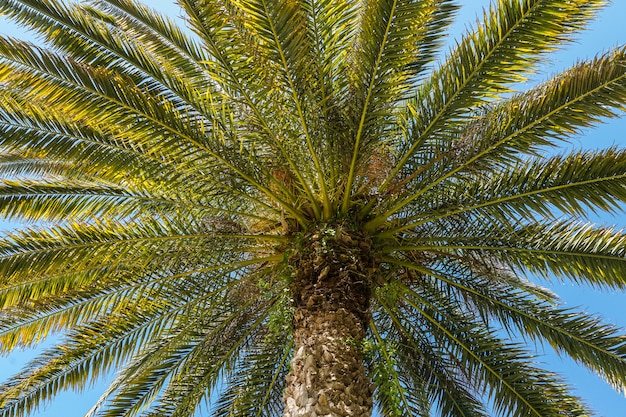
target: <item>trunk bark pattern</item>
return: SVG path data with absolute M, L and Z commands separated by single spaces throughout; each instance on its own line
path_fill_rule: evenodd
M 295 351 L 291 370 L 287 377 L 287 386 L 284 397 L 285 405 L 284 417 L 304 417 L 371 416 L 373 405 L 372 401 L 373 385 L 367 375 L 360 346 L 365 337 L 369 315 L 369 302 L 375 265 L 370 256 L 370 242 L 351 236 L 341 228 L 324 229 L 305 240 L 307 247 L 299 251 L 291 260 L 295 270 L 293 289 L 295 307 L 294 324 Z

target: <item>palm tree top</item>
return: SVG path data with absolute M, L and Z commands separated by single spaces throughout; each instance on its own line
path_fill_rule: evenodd
M 626 391 L 626 335 L 587 313 L 561 306 L 557 296 L 527 277 L 561 280 L 620 291 L 626 287 L 626 234 L 587 222 L 589 212 L 620 212 L 626 199 L 626 151 L 618 147 L 595 151 L 559 151 L 560 146 L 600 120 L 621 115 L 626 103 L 626 45 L 577 64 L 538 85 L 519 91 L 544 58 L 586 26 L 607 1 L 505 0 L 494 2 L 445 54 L 444 37 L 460 4 L 451 0 L 276 1 L 262 0 L 178 0 L 187 28 L 134 0 L 55 1 L 49 0 L 3 0 L 0 12 L 39 35 L 41 44 L 0 37 L 0 217 L 27 225 L 0 238 L 0 352 L 33 346 L 51 334 L 63 334 L 62 343 L 46 351 L 0 389 L 0 417 L 23 416 L 65 388 L 82 389 L 101 374 L 115 370 L 117 376 L 88 416 L 192 416 L 205 400 L 215 415 L 368 416 L 374 408 L 383 416 L 537 416 L 587 416 L 592 413 L 559 376 L 542 368 L 533 357 L 532 343 L 549 345 L 605 378 L 616 390 Z

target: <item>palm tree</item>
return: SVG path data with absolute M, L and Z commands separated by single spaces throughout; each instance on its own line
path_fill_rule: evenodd
M 512 91 L 554 47 L 571 39 L 606 2 L 566 0 L 501 0 L 438 62 L 442 38 L 458 6 L 451 0 L 178 0 L 191 31 L 133 0 L 99 0 L 77 3 L 48 0 L 2 0 L 0 11 L 38 33 L 46 47 L 7 38 L 0 39 L 0 214 L 25 226 L 0 240 L 0 351 L 33 346 L 51 334 L 63 335 L 59 345 L 46 351 L 0 388 L 0 417 L 24 416 L 63 389 L 81 389 L 104 373 L 116 371 L 116 377 L 89 416 L 192 416 L 205 400 L 217 416 L 370 416 L 375 406 L 383 416 L 486 416 L 492 414 L 523 417 L 588 416 L 591 412 L 558 376 L 533 361 L 533 343 L 544 343 L 604 377 L 615 389 L 626 390 L 626 335 L 586 313 L 562 307 L 555 295 L 526 277 L 554 277 L 600 288 L 626 289 L 626 233 L 584 222 L 589 211 L 616 211 L 626 200 L 626 150 L 617 149 L 559 154 L 545 152 L 603 118 L 617 115 L 626 103 L 626 46 L 584 62 L 525 92 Z

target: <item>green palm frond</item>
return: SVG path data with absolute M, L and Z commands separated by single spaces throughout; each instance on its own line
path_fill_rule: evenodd
M 552 79 L 524 93 L 518 94 L 486 111 L 477 123 L 476 128 L 468 130 L 477 136 L 484 135 L 485 140 L 478 158 L 472 158 L 478 161 L 485 159 L 489 162 L 496 155 L 508 155 L 520 151 L 527 152 L 537 150 L 539 146 L 556 144 L 556 140 L 563 140 L 598 122 L 601 118 L 616 117 L 623 108 L 623 99 L 626 94 L 626 48 L 619 47 L 592 60 L 580 63 L 558 75 Z M 510 113 L 504 118 L 502 117 L 506 111 Z
M 134 36 L 128 36 L 128 32 L 122 32 L 114 25 L 115 19 L 104 11 L 97 12 L 93 9 L 81 5 L 69 4 L 61 4 L 44 0 L 11 4 L 10 13 L 44 36 L 47 40 L 66 53 L 103 67 L 116 67 L 123 63 L 133 65 L 135 70 L 131 72 L 138 80 L 148 75 L 158 82 L 161 90 L 174 92 L 179 99 L 192 98 L 184 88 L 176 88 L 187 85 L 177 71 L 184 70 L 187 77 L 197 82 L 203 79 L 208 87 L 209 79 L 202 76 L 201 67 L 198 63 L 203 57 L 200 49 L 171 22 L 153 15 L 145 8 L 141 10 L 158 23 L 161 28 L 165 27 L 172 43 L 161 42 L 156 44 L 154 38 L 142 43 L 145 33 L 140 31 L 135 31 Z M 176 72 L 165 70 L 176 61 Z M 172 54 L 176 54 L 179 60 L 172 60 Z M 128 75 L 128 67 L 123 68 Z M 122 29 L 129 30 L 127 25 Z
M 510 211 L 514 210 L 526 218 L 532 218 L 532 212 L 548 217 L 556 210 L 573 215 L 582 215 L 589 210 L 615 212 L 626 199 L 623 183 L 626 171 L 626 153 L 620 150 L 609 149 L 604 151 L 594 152 L 580 152 L 538 160 L 531 159 L 519 164 L 509 166 L 505 172 L 494 171 L 491 178 L 484 180 L 485 187 L 480 190 L 480 197 L 484 202 L 469 203 L 467 208 L 463 208 L 463 213 L 489 206 L 507 207 Z M 477 196 L 478 188 L 469 188 L 465 196 Z M 452 216 L 460 211 L 445 213 Z M 506 196 L 504 191 L 505 187 L 509 188 Z
M 532 358 L 517 345 L 500 340 L 481 326 L 475 326 L 468 317 L 459 316 L 454 310 L 454 305 L 450 305 L 446 300 L 437 300 L 436 308 L 431 310 L 430 306 L 423 306 L 423 302 L 427 299 L 432 303 L 432 297 L 424 296 L 413 291 L 406 291 L 399 296 L 413 310 L 408 314 L 418 314 L 427 332 L 431 334 L 434 342 L 445 347 L 451 355 L 460 375 L 466 374 L 475 390 L 487 394 L 494 403 L 493 407 L 496 412 L 519 416 L 530 416 L 557 415 L 565 412 L 573 416 L 583 416 L 589 414 L 576 397 L 570 396 L 564 383 L 557 380 L 556 376 L 533 367 Z
M 421 2 L 392 0 L 390 1 L 368 1 L 364 2 L 360 36 L 356 39 L 357 56 L 355 60 L 356 71 L 352 77 L 360 83 L 355 86 L 355 103 L 350 105 L 356 108 L 355 114 L 356 118 L 351 122 L 354 138 L 352 154 L 346 189 L 351 191 L 358 166 L 357 161 L 365 159 L 360 153 L 370 156 L 372 145 L 377 148 L 385 135 L 384 128 L 386 119 L 396 110 L 390 105 L 406 98 L 414 80 L 431 58 L 432 41 L 421 42 L 424 37 L 433 36 L 444 27 L 454 8 L 452 2 Z M 350 192 L 344 195 L 343 210 L 349 207 Z
M 124 376 L 124 384 L 110 408 L 121 407 L 112 415 L 121 415 L 119 410 L 130 413 L 142 408 L 144 402 L 135 402 L 131 392 L 138 388 L 137 395 L 145 396 L 144 389 L 148 386 L 160 386 L 153 379 L 146 383 L 145 376 L 158 370 L 165 371 L 166 352 L 177 352 L 185 355 L 171 362 L 174 371 L 179 367 L 178 363 L 189 353 L 187 348 L 199 349 L 199 342 L 216 338 L 220 341 L 213 341 L 221 350 L 226 336 L 225 331 L 241 331 L 241 326 L 232 324 L 240 322 L 241 313 L 235 308 L 242 283 L 226 275 L 221 274 L 214 277 L 211 291 L 201 287 L 202 278 L 207 279 L 205 271 L 188 271 L 183 274 L 161 276 L 159 280 L 152 279 L 132 295 L 128 288 L 121 288 L 124 294 L 115 302 L 109 302 L 105 311 L 99 311 L 101 318 L 89 324 L 77 327 L 70 336 L 71 342 L 57 348 L 42 363 L 35 372 L 25 374 L 15 379 L 2 393 L 8 398 L 7 411 L 19 410 L 31 396 L 70 387 L 81 389 L 86 383 L 88 375 L 96 376 L 132 356 L 142 355 L 133 374 Z M 196 343 L 189 340 L 189 331 L 196 327 L 199 332 Z M 166 304 L 160 302 L 160 296 L 166 296 L 170 301 Z M 172 348 L 163 347 L 164 340 L 172 344 Z M 252 306 L 258 303 L 253 299 L 245 304 Z M 258 317 L 258 307 L 251 310 Z M 93 298 L 90 302 L 92 309 L 95 305 Z M 240 293 L 248 298 L 252 294 Z M 137 350 L 139 344 L 146 347 Z M 129 402 L 133 407 L 123 406 Z M 78 316 L 75 311 L 70 317 Z M 134 383 L 135 378 L 142 383 Z M 30 387 L 27 391 L 22 387 Z M 208 310 L 213 316 L 207 315 Z
M 140 326 L 149 322 L 150 314 L 145 315 L 125 315 L 109 322 L 90 326 L 89 331 L 84 330 L 73 344 L 68 343 L 41 356 L 31 367 L 34 371 L 24 373 L 17 376 L 9 383 L 3 386 L 0 398 L 4 415 L 20 416 L 30 412 L 29 408 L 34 396 L 40 401 L 47 400 L 58 391 L 72 386 L 80 388 L 85 386 L 90 375 L 97 376 L 108 369 L 116 361 L 127 359 L 134 348 L 134 344 L 145 339 L 146 335 L 157 333 L 155 327 Z M 148 306 L 144 306 L 144 311 L 149 311 Z
M 285 94 L 293 89 L 282 90 L 284 84 L 277 80 L 277 72 L 271 70 L 285 63 L 274 63 L 267 57 L 257 51 L 262 47 L 253 41 L 254 37 L 242 22 L 242 17 L 227 7 L 216 2 L 198 2 L 187 0 L 180 3 L 187 12 L 192 26 L 201 36 L 211 56 L 209 62 L 213 63 L 206 70 L 216 82 L 220 82 L 224 88 L 232 92 L 232 99 L 236 100 L 238 106 L 243 106 L 242 110 L 249 115 L 247 122 L 252 124 L 253 132 L 252 140 L 267 144 L 269 148 L 275 150 L 274 154 L 277 160 L 271 162 L 277 170 L 286 169 L 294 175 L 303 191 L 307 194 L 315 212 L 319 214 L 319 205 L 313 195 L 312 182 L 318 179 L 303 162 L 309 160 L 302 155 L 303 148 L 295 143 L 283 140 L 283 132 L 298 137 L 302 119 L 302 110 L 292 117 L 292 113 L 286 109 L 293 103 L 287 103 Z M 271 26 L 273 22 L 265 20 L 265 25 Z M 251 60 L 258 65 L 248 65 Z M 278 187 L 282 187 L 283 183 L 277 182 Z M 310 143 L 305 149 L 311 150 Z M 300 155 L 295 160 L 292 155 Z M 232 42 L 234 37 L 239 42 Z M 270 43 L 276 44 L 276 39 Z
M 403 246 L 391 246 L 388 251 L 418 252 L 420 251 L 438 253 L 452 257 L 467 255 L 467 260 L 493 256 L 503 264 L 521 270 L 529 270 L 543 277 L 555 276 L 606 288 L 624 288 L 624 270 L 626 263 L 624 256 L 624 245 L 626 237 L 623 233 L 607 228 L 597 228 L 575 221 L 553 221 L 519 226 L 504 230 L 486 230 L 487 239 L 483 240 L 479 233 L 469 237 L 465 236 L 457 240 L 453 235 L 440 240 L 435 235 L 429 243 Z
M 619 390 L 625 390 L 626 361 L 624 353 L 626 338 L 613 326 L 602 324 L 601 320 L 586 313 L 555 307 L 556 300 L 547 300 L 532 294 L 526 287 L 528 283 L 522 282 L 517 285 L 511 284 L 511 279 L 501 279 L 502 272 L 492 268 L 488 273 L 481 269 L 474 271 L 463 270 L 464 266 L 456 261 L 454 274 L 445 270 L 414 267 L 414 271 L 422 275 L 422 279 L 437 285 L 439 290 L 451 299 L 456 299 L 460 307 L 468 314 L 481 317 L 484 324 L 493 326 L 495 321 L 514 338 L 519 334 L 523 334 L 540 342 L 546 342 L 560 353 L 565 353 L 600 374 Z
M 205 299 L 202 308 L 190 318 L 189 314 L 183 315 L 182 322 L 169 331 L 169 335 L 162 340 L 153 340 L 153 346 L 149 346 L 145 354 L 140 352 L 135 363 L 128 367 L 120 377 L 106 410 L 94 415 L 117 416 L 137 416 L 142 410 L 153 408 L 158 413 L 165 413 L 171 416 L 192 414 L 199 402 L 208 394 L 206 387 L 215 387 L 224 373 L 224 367 L 231 368 L 241 352 L 258 331 L 265 318 L 262 308 L 253 301 L 246 301 L 244 305 L 238 308 L 232 303 L 222 298 L 223 307 L 216 307 L 215 301 Z M 156 398 L 166 382 L 167 386 L 160 399 Z M 210 309 L 212 315 L 207 315 L 205 309 Z M 151 405 L 157 399 L 156 405 Z
M 473 117 L 472 113 L 467 111 L 509 90 L 512 83 L 523 81 L 524 76 L 543 53 L 551 50 L 585 25 L 605 2 L 598 1 L 579 3 L 548 1 L 506 1 L 490 8 L 474 30 L 465 35 L 431 79 L 417 90 L 415 99 L 408 103 L 409 112 L 414 115 L 409 146 L 394 172 L 394 176 L 408 161 L 424 137 L 435 140 L 447 132 L 456 132 L 454 128 L 445 124 Z
M 3 135 L 1 144 L 4 152 L 40 163 L 55 163 L 60 166 L 64 164 L 73 167 L 75 175 L 70 172 L 64 173 L 64 177 L 72 178 L 80 173 L 81 177 L 96 176 L 108 181 L 119 181 L 133 174 L 137 175 L 138 164 L 154 178 L 159 174 L 174 177 L 176 172 L 182 174 L 182 169 L 170 162 L 161 160 L 157 155 L 143 152 L 142 147 L 117 140 L 114 133 L 82 124 L 78 125 L 59 114 L 53 114 L 43 106 L 32 103 L 21 103 L 2 97 L 1 109 L 2 131 Z M 26 171 L 22 175 L 28 177 L 46 176 Z M 17 172 L 3 171 L 3 175 L 12 178 Z M 89 164 L 83 163 L 88 155 L 91 160 Z
M 452 136 L 457 140 L 423 139 L 415 143 L 415 153 L 405 162 L 415 171 L 399 183 L 408 188 L 404 198 L 400 198 L 396 205 L 371 221 L 371 227 L 377 226 L 384 219 L 440 185 L 446 186 L 448 181 L 461 174 L 482 172 L 485 166 L 493 168 L 523 159 L 524 154 L 536 154 L 539 147 L 554 144 L 556 139 L 563 139 L 598 121 L 602 117 L 615 117 L 623 106 L 626 78 L 625 48 L 619 48 L 592 61 L 582 63 L 530 91 L 499 103 L 493 108 L 470 120 L 460 134 Z
M 312 86 L 314 91 L 320 87 L 316 86 L 317 82 L 310 74 L 309 65 L 313 58 L 307 26 L 310 11 L 297 2 L 286 1 L 280 2 L 261 0 L 250 0 L 239 2 L 245 22 L 244 26 L 254 27 L 252 32 L 261 48 L 267 48 L 266 54 L 279 73 L 276 78 L 290 97 L 288 105 L 294 105 L 296 118 L 293 128 L 300 132 L 302 144 L 306 145 L 307 153 L 313 164 L 314 171 L 319 177 L 324 172 L 318 152 L 326 150 L 313 141 L 311 121 L 309 122 L 307 113 L 315 113 L 319 104 L 305 96 L 310 94 Z M 325 213 L 330 213 L 331 209 L 327 187 L 327 178 L 319 178 L 309 177 L 321 194 Z M 333 165 L 328 160 L 325 165 Z
M 31 158 L 20 155 L 12 154 L 7 152 L 0 156 L 0 170 L 5 176 L 10 178 L 20 176 L 24 177 L 28 176 L 35 177 L 40 177 L 48 175 L 70 177 L 72 170 L 72 164 L 50 160 L 43 160 L 39 158 Z
M 625 265 L 624 252 L 625 236 L 621 233 L 608 229 L 599 229 L 593 228 L 589 225 L 566 222 L 547 225 L 535 225 L 521 228 L 516 236 L 525 248 L 516 249 L 512 246 L 510 261 L 516 263 L 521 267 L 530 269 L 544 276 L 548 276 L 552 273 L 559 277 L 566 277 L 581 282 L 586 282 L 594 285 L 618 288 L 623 288 L 623 269 Z
M 589 211 L 615 212 L 626 199 L 624 184 L 626 168 L 624 164 L 626 155 L 622 150 L 608 149 L 603 151 L 593 152 L 577 152 L 562 156 L 554 156 L 547 158 L 534 158 L 507 165 L 505 170 L 494 169 L 488 176 L 480 174 L 468 181 L 461 181 L 457 184 L 446 184 L 446 190 L 442 185 L 442 192 L 436 194 L 440 201 L 433 199 L 433 192 L 425 194 L 408 205 L 405 210 L 409 216 L 402 219 L 401 223 L 385 232 L 388 236 L 401 231 L 406 232 L 424 227 L 430 227 L 429 224 L 448 220 L 454 222 L 456 216 L 488 217 L 497 216 L 508 218 L 520 218 L 531 219 L 539 216 L 552 217 L 555 212 L 573 215 L 583 215 Z M 432 207 L 428 216 L 421 213 L 418 208 L 427 205 Z
M 282 395 L 287 374 L 293 346 L 292 341 L 287 337 L 282 341 L 269 344 L 264 341 L 257 342 L 260 348 L 249 353 L 237 364 L 234 376 L 229 379 L 229 389 L 224 393 L 220 395 L 220 401 L 214 406 L 216 416 L 279 416 L 282 411 Z M 179 400 L 174 395 L 170 401 L 174 402 Z M 266 339 L 268 334 L 261 336 Z
M 370 372 L 377 389 L 375 393 L 381 413 L 388 416 L 410 416 L 427 415 L 432 405 L 425 396 L 427 391 L 420 384 L 413 381 L 409 384 L 406 377 L 406 373 L 399 370 L 398 348 L 389 335 L 384 338 L 380 335 L 383 330 L 387 333 L 390 323 L 378 330 L 374 321 L 370 326 L 372 333 L 372 342 L 366 346 L 366 351 L 370 356 Z M 412 390 L 408 391 L 407 386 L 412 386 Z M 381 323 L 381 318 L 377 317 L 377 322 Z
M 400 408 L 401 412 L 411 415 L 429 415 L 424 412 L 424 408 L 430 410 L 434 407 L 439 408 L 441 416 L 455 416 L 482 417 L 489 414 L 480 400 L 471 392 L 471 388 L 466 382 L 460 383 L 455 379 L 454 370 L 457 366 L 438 347 L 431 345 L 420 340 L 423 336 L 421 329 L 411 325 L 404 320 L 404 316 L 393 306 L 379 298 L 383 310 L 377 320 L 384 323 L 388 340 L 395 340 L 398 347 L 396 351 L 396 361 L 405 380 L 403 386 L 419 388 L 415 390 L 406 390 L 402 399 L 410 399 L 410 403 Z M 390 291 L 397 299 L 397 289 L 383 287 L 382 292 Z M 416 408 L 411 404 L 419 404 L 423 404 L 421 408 Z M 397 412 L 391 409 L 390 414 Z M 413 414 L 409 406 L 414 408 Z
M 105 212 L 111 213 L 118 211 L 118 218 L 131 218 L 134 211 L 142 210 L 140 207 L 125 200 L 142 199 L 141 195 L 131 196 L 121 190 L 101 184 L 91 184 L 32 181 L 5 181 L 0 187 L 0 213 L 8 219 L 12 219 L 14 214 L 28 212 L 31 217 L 19 220 L 45 219 L 58 221 L 70 217 L 77 219 L 88 218 L 98 218 Z M 93 200 L 88 198 L 89 194 L 93 196 Z M 158 209 L 146 207 L 147 210 Z M 19 206 L 30 206 L 25 208 Z

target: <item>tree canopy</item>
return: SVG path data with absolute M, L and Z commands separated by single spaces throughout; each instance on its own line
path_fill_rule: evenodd
M 543 83 L 516 91 L 542 60 L 591 22 L 606 0 L 499 0 L 439 59 L 444 37 L 459 5 L 453 0 L 178 0 L 189 30 L 135 0 L 2 0 L 0 12 L 41 36 L 42 45 L 0 37 L 0 216 L 26 224 L 0 238 L 0 353 L 36 345 L 50 334 L 61 334 L 63 339 L 0 387 L 0 417 L 22 417 L 64 389 L 80 389 L 111 370 L 117 376 L 88 416 L 192 416 L 204 400 L 216 416 L 368 416 L 374 408 L 384 416 L 457 416 L 580 417 L 593 414 L 558 375 L 543 368 L 533 357 L 533 345 L 541 342 L 598 374 L 619 391 L 626 391 L 626 334 L 586 312 L 562 307 L 557 296 L 529 278 L 564 280 L 604 289 L 626 289 L 626 233 L 586 221 L 590 212 L 620 212 L 626 199 L 626 150 L 618 147 L 596 151 L 559 151 L 561 145 L 603 119 L 620 115 L 626 105 L 626 45 L 575 65 Z

